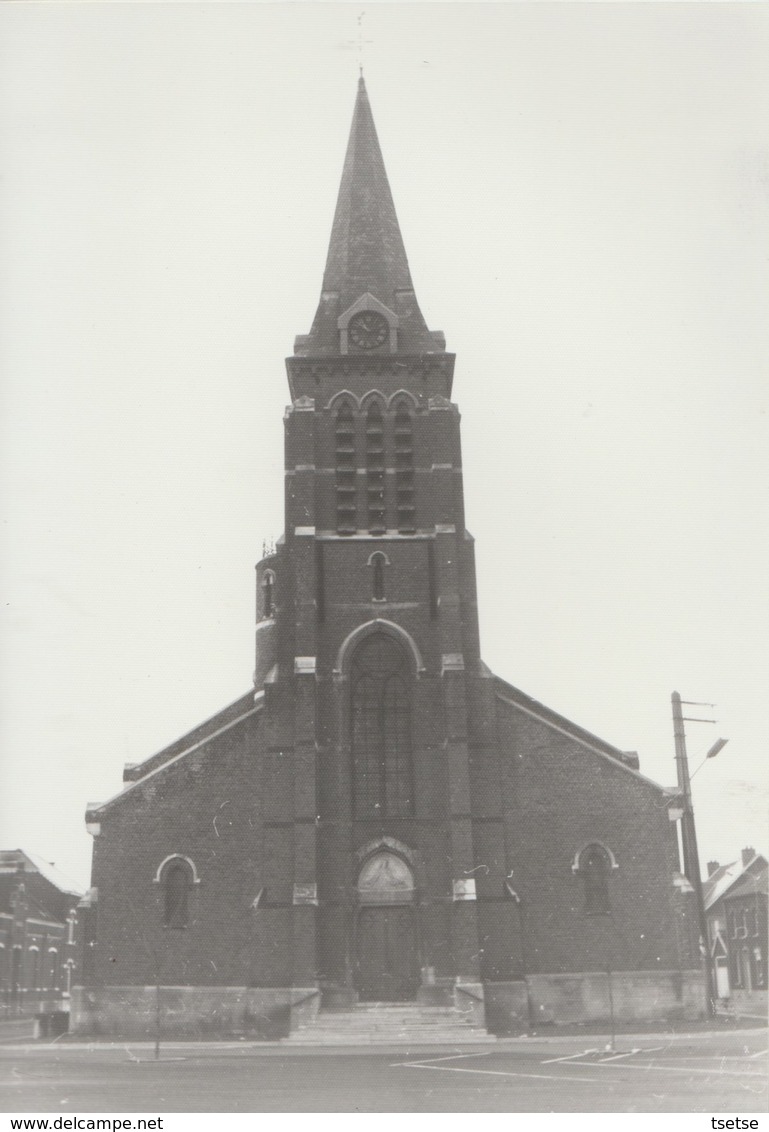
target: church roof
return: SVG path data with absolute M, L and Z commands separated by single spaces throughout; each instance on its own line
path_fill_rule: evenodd
M 339 339 L 337 321 L 361 296 L 371 296 L 398 317 L 398 352 L 421 353 L 443 350 L 443 337 L 428 331 L 416 299 L 404 245 L 363 77 L 359 81 L 353 117 L 332 228 L 319 306 L 309 335 L 297 337 L 296 352 L 300 354 L 339 354 Z
M 633 751 L 624 751 L 609 743 L 541 703 L 499 677 L 489 673 L 494 678 L 496 695 L 499 700 L 538 720 L 553 730 L 573 739 L 584 747 L 606 758 L 659 792 L 672 797 L 674 792 L 662 786 L 640 772 L 638 754 Z
M 104 813 L 131 795 L 135 788 L 143 786 L 149 779 L 164 772 L 190 756 L 205 752 L 211 742 L 216 740 L 232 729 L 239 726 L 263 709 L 264 693 L 260 692 L 255 695 L 252 690 L 189 733 L 140 764 L 128 764 L 124 773 L 124 785 L 121 791 L 102 803 L 89 803 L 86 809 L 86 825 L 97 824 Z

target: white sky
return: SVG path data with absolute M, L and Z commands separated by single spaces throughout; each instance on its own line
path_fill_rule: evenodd
M 504 678 L 623 749 L 638 749 L 643 771 L 667 785 L 675 781 L 669 693 L 716 702 L 717 726 L 687 725 L 692 770 L 718 734 L 731 741 L 694 781 L 702 858 L 732 859 L 745 844 L 767 851 L 767 415 L 769 8 L 763 5 L 673 4 L 83 4 L 4 4 L 0 13 L 0 148 L 3 153 L 0 348 L 3 370 L 3 499 L 2 845 L 32 849 L 87 884 L 90 843 L 83 826 L 84 805 L 116 793 L 124 761 L 139 761 L 249 689 L 253 663 L 253 563 L 282 526 L 282 412 L 288 396 L 283 360 L 315 311 L 355 92 L 357 14 L 364 9 L 365 74 L 418 295 L 430 328 L 444 330 L 458 357 L 455 396 L 462 411 L 468 525 L 477 540 L 482 640 L 486 662 Z

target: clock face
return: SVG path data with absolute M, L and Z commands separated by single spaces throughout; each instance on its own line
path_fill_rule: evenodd
M 369 310 L 357 313 L 350 320 L 348 326 L 348 336 L 354 346 L 363 350 L 370 350 L 382 346 L 389 336 L 389 325 L 385 317 L 378 312 Z

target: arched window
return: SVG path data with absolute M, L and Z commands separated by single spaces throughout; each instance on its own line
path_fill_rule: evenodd
M 397 526 L 400 533 L 414 533 L 416 529 L 416 516 L 414 475 L 413 426 L 411 413 L 406 403 L 401 401 L 396 408 L 394 424 L 394 446 L 395 450 Z
M 369 564 L 372 569 L 372 596 L 374 601 L 385 601 L 385 580 L 384 569 L 388 562 L 385 554 L 379 552 L 372 554 L 369 560 Z
M 187 927 L 189 922 L 189 893 L 193 878 L 187 861 L 179 857 L 174 857 L 168 862 L 163 870 L 161 882 L 163 887 L 163 923 L 165 927 L 175 929 L 182 929 Z
M 408 659 L 402 648 L 387 634 L 377 632 L 364 639 L 354 654 L 351 665 L 352 725 L 352 744 L 355 812 L 358 817 L 403 817 L 413 813 L 413 774 L 412 770 L 410 672 Z
M 609 889 L 609 879 L 613 866 L 613 859 L 604 846 L 594 843 L 585 847 L 578 856 L 578 867 L 575 871 L 579 873 L 584 887 L 584 908 L 586 913 L 593 915 L 608 914 L 610 910 Z
M 336 497 L 337 521 L 337 530 L 339 534 L 346 535 L 354 534 L 357 528 L 355 441 L 355 420 L 352 407 L 349 401 L 343 401 L 337 412 L 335 422 Z
M 40 976 L 40 951 L 38 945 L 34 944 L 29 947 L 28 990 L 41 989 Z
M 275 576 L 273 571 L 268 570 L 263 574 L 262 585 L 263 592 L 262 613 L 264 619 L 268 619 L 273 616 L 274 608 L 274 590 Z
M 49 979 L 48 986 L 53 989 L 58 989 L 60 982 L 59 953 L 57 947 L 49 947 L 48 951 L 49 973 Z
M 384 419 L 379 402 L 371 402 L 366 417 L 366 464 L 367 486 L 368 528 L 372 534 L 384 534 L 387 528 L 385 494 L 385 452 Z

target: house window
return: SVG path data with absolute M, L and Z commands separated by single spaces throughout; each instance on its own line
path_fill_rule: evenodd
M 40 952 L 38 946 L 32 945 L 29 949 L 29 972 L 28 989 L 40 989 Z
M 49 986 L 54 989 L 58 989 L 60 980 L 59 973 L 59 958 L 58 949 L 54 947 L 48 948 L 49 962 Z
M 595 843 L 587 846 L 579 854 L 577 871 L 581 877 L 584 888 L 584 911 L 590 915 L 610 914 L 609 879 L 612 868 L 612 861 L 609 853 L 602 845 Z
M 189 922 L 189 893 L 193 878 L 190 867 L 187 861 L 176 856 L 168 862 L 163 870 L 161 881 L 163 888 L 163 921 L 164 927 L 175 929 L 183 929 L 187 927 Z
M 741 985 L 747 990 L 752 990 L 751 972 L 750 963 L 750 954 L 747 947 L 742 947 L 740 954 L 741 976 Z
M 755 976 L 755 985 L 758 987 L 764 987 L 764 972 L 762 960 L 762 952 L 760 947 L 754 947 L 753 952 Z
M 354 808 L 357 817 L 406 817 L 413 812 L 413 799 L 410 690 L 411 676 L 408 659 L 402 648 L 386 634 L 374 633 L 364 640 L 353 655 L 351 670 L 351 731 L 354 785 Z

